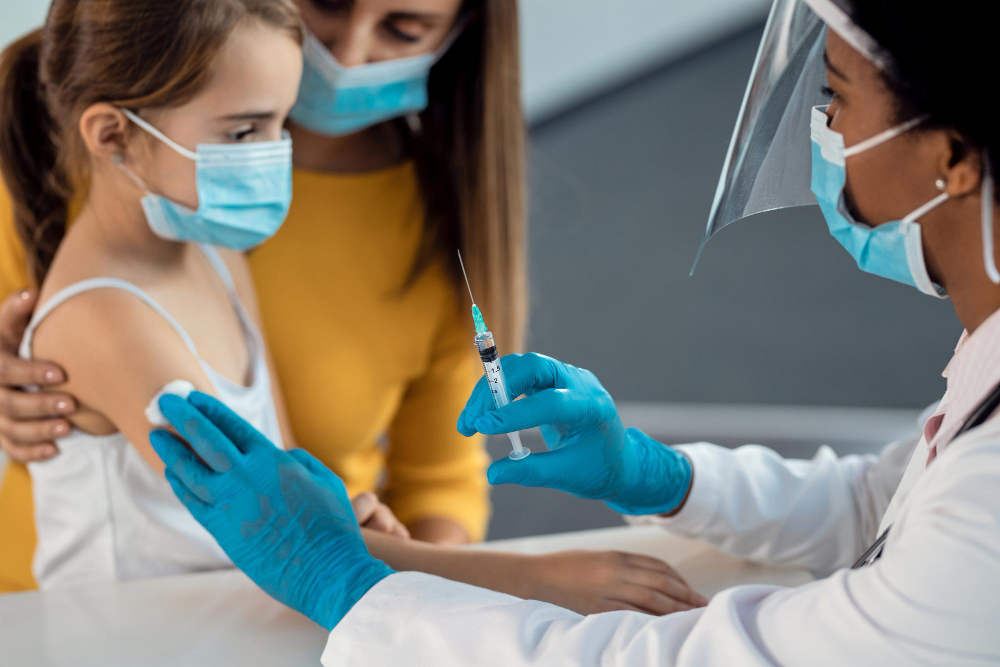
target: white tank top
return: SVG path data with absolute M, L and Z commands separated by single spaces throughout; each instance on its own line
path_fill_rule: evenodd
M 102 436 L 75 430 L 57 442 L 61 453 L 48 461 L 30 464 L 38 540 L 33 563 L 33 573 L 41 589 L 86 583 L 109 582 L 229 567 L 232 562 L 178 500 L 163 476 L 153 471 L 121 433 Z M 272 396 L 262 337 L 239 300 L 229 272 L 213 247 L 201 247 L 226 287 L 246 337 L 252 375 L 249 386 L 238 385 L 217 372 L 200 358 L 190 336 L 166 310 L 133 284 L 113 278 L 96 278 L 76 283 L 54 294 L 34 315 L 22 341 L 21 356 L 30 360 L 33 334 L 37 326 L 62 303 L 82 293 L 100 289 L 120 289 L 134 295 L 168 321 L 201 364 L 217 397 L 276 444 L 284 447 Z

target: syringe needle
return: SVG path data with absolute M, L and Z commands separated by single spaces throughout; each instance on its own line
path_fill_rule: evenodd
M 464 265 L 461 254 L 460 249 L 457 252 L 460 263 L 461 268 L 473 305 L 475 305 L 475 300 L 472 294 L 471 287 Z

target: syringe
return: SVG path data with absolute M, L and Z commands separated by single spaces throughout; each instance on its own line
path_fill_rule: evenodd
M 476 330 L 475 343 L 485 370 L 486 376 L 496 407 L 501 408 L 509 403 L 507 388 L 505 378 L 492 332 L 487 329 L 482 314 L 475 302 L 461 256 L 460 250 L 458 253 L 460 264 L 472 301 L 472 312 Z M 508 457 L 514 460 L 520 460 L 530 455 L 530 450 L 522 445 L 519 434 L 515 431 L 508 434 L 513 450 Z

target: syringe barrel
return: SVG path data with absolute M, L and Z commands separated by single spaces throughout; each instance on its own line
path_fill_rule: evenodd
M 500 362 L 499 355 L 492 333 L 488 330 L 477 334 L 475 338 L 475 343 L 480 355 L 494 402 L 498 409 L 503 407 L 510 403 L 505 376 Z M 513 450 L 509 457 L 514 460 L 521 460 L 531 454 L 530 450 L 522 445 L 518 432 L 514 431 L 508 434 Z
M 499 408 L 509 404 L 509 399 L 505 379 L 499 359 L 499 354 L 491 331 L 487 331 L 476 335 L 475 343 L 480 355 L 495 405 Z
M 475 341 L 477 349 L 483 362 L 494 361 L 500 357 L 491 330 L 476 334 Z

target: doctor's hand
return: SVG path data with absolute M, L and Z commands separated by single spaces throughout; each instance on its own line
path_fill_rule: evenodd
M 657 514 L 675 512 L 686 497 L 692 478 L 691 464 L 685 456 L 634 429 L 625 430 L 612 399 L 593 373 L 542 355 L 507 355 L 501 359 L 511 404 L 496 410 L 486 377 L 480 379 L 458 420 L 458 431 L 468 436 L 476 433 L 499 434 L 539 427 L 550 452 L 533 453 L 519 462 L 505 458 L 493 463 L 487 471 L 490 484 L 514 483 L 525 486 L 554 488 L 583 498 L 603 500 L 613 509 L 623 514 Z
M 0 447 L 12 460 L 22 463 L 49 459 L 59 453 L 54 440 L 70 433 L 71 425 L 65 418 L 76 411 L 75 399 L 64 393 L 42 391 L 29 393 L 22 390 L 23 386 L 29 385 L 43 387 L 57 385 L 66 381 L 64 371 L 57 365 L 42 361 L 26 360 L 19 357 L 19 347 L 37 301 L 38 291 L 22 291 L 9 296 L 0 307 Z
M 369 589 L 394 571 L 368 553 L 349 498 L 341 480 L 307 452 L 300 450 L 284 451 L 274 446 L 264 436 L 214 398 L 195 391 L 187 400 L 170 395 L 160 398 L 160 410 L 189 444 L 190 448 L 166 430 L 153 431 L 149 440 L 166 465 L 166 477 L 179 499 L 218 542 L 233 562 L 272 597 L 304 614 L 330 631 Z

